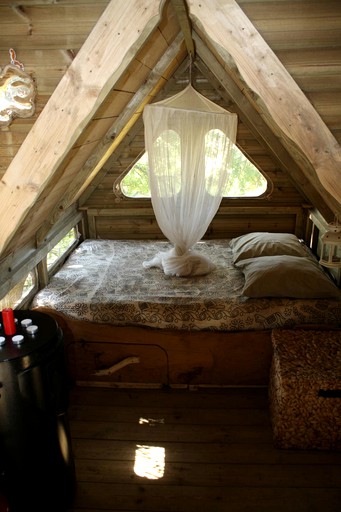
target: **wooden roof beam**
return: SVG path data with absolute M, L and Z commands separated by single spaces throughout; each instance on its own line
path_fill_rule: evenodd
M 61 167 L 68 153 L 93 115 L 135 56 L 140 48 L 158 25 L 161 15 L 164 0 L 147 0 L 140 2 L 129 0 L 123 2 L 111 1 L 56 88 L 53 94 L 7 170 L 0 183 L 0 254 L 4 253 L 5 249 L 16 234 L 31 208 Z
M 323 215 L 327 217 L 330 216 L 331 210 L 325 204 L 325 202 L 319 191 L 315 189 L 286 149 L 262 118 L 254 106 L 248 100 L 228 72 L 222 66 L 206 45 L 202 41 L 197 34 L 194 34 L 194 39 L 197 51 L 197 57 L 195 65 L 208 79 L 222 97 L 231 101 L 236 105 L 236 112 L 246 126 L 248 126 L 257 139 L 260 139 L 270 152 L 280 167 L 284 168 L 298 188 L 302 196 L 307 198 L 312 204 L 316 204 Z
M 283 139 L 283 143 L 317 189 L 325 189 L 328 193 L 326 198 L 332 211 L 341 213 L 341 147 L 307 98 L 239 6 L 235 0 L 188 0 L 190 18 L 194 29 L 198 26 L 198 31 L 204 34 L 221 58 L 229 60 L 231 56 L 242 79 L 250 91 L 249 98 L 253 100 L 262 116 L 271 127 Z
M 138 116 L 134 125 L 129 131 L 129 138 L 127 137 L 126 130 L 124 130 L 125 137 L 120 137 L 120 142 L 117 146 L 114 151 L 98 173 L 92 178 L 91 182 L 81 194 L 78 200 L 79 206 L 82 207 L 105 176 L 121 157 L 121 153 L 128 144 L 143 127 L 142 116 Z M 180 62 L 183 57 L 182 62 L 170 78 L 165 83 L 163 87 L 156 96 L 149 95 L 150 101 L 160 101 L 166 97 L 173 86 L 176 80 L 175 76 L 179 70 L 187 69 L 188 65 L 187 55 L 184 50 L 177 58 Z M 156 70 L 159 68 L 166 57 L 167 51 L 152 72 L 146 84 L 142 86 L 131 101 L 131 102 L 127 107 L 128 110 L 129 105 L 134 102 L 135 97 L 143 97 L 146 93 L 142 94 Z M 120 131 L 125 116 L 125 112 L 123 112 L 114 125 L 115 130 Z M 177 44 L 178 38 L 177 38 L 169 49 L 170 52 L 173 45 Z M 179 41 L 183 39 L 183 35 L 180 35 Z M 155 88 L 153 92 L 157 92 Z M 140 158 L 140 154 L 136 161 Z
M 134 95 L 113 125 L 108 131 L 105 136 L 77 174 L 73 181 L 68 185 L 68 189 L 53 210 L 50 216 L 41 227 L 37 236 L 37 240 L 38 244 L 42 243 L 46 235 L 51 227 L 70 205 L 79 199 L 103 167 L 119 145 L 124 137 L 140 117 L 143 111 L 144 105 L 151 101 L 165 84 L 172 74 L 175 67 L 179 64 L 178 59 L 182 60 L 186 54 L 183 40 L 183 36 L 179 34 L 160 60 L 153 69 L 146 81 Z
M 177 15 L 181 30 L 184 36 L 186 46 L 189 54 L 193 61 L 195 58 L 195 47 L 194 42 L 192 38 L 192 29 L 191 24 L 188 13 L 188 8 L 185 0 L 171 0 L 171 4 L 172 4 Z

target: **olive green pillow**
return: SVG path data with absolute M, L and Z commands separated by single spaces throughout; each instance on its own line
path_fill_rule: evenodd
M 235 238 L 230 241 L 230 246 L 233 253 L 233 262 L 235 263 L 241 260 L 263 256 L 284 255 L 300 256 L 305 257 L 310 257 L 310 251 L 295 235 L 288 233 L 255 232 Z
M 341 299 L 341 292 L 317 262 L 309 258 L 283 255 L 276 256 L 265 256 L 238 261 L 235 265 L 243 272 L 245 279 L 245 283 L 242 294 L 248 297 L 280 297 L 303 298 L 336 298 Z

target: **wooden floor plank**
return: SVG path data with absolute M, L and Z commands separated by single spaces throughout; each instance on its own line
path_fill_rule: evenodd
M 227 425 L 189 425 L 179 424 L 174 429 L 174 425 L 158 424 L 153 428 L 148 425 L 135 423 L 131 424 L 115 422 L 105 422 L 97 421 L 81 422 L 72 420 L 71 433 L 74 438 L 82 438 L 105 439 L 109 440 L 116 439 L 134 439 L 141 443 L 146 442 L 151 442 L 158 443 L 166 441 L 179 442 L 189 442 L 194 441 L 203 443 L 222 442 L 226 443 L 249 442 L 267 442 L 271 433 L 271 426 Z
M 92 388 L 76 388 L 71 392 L 69 413 L 72 444 L 76 467 L 77 489 L 73 507 L 69 512 L 309 512 L 340 512 L 341 494 L 341 453 L 313 450 L 278 450 L 273 445 L 267 390 L 262 388 L 211 390 L 131 390 Z M 161 462 L 152 464 L 152 455 L 148 458 L 149 476 L 159 477 L 153 479 L 142 476 L 141 469 L 135 467 L 136 455 L 141 445 L 162 448 L 165 454 L 163 474 Z
M 109 421 L 114 418 L 116 422 L 125 423 L 135 423 L 144 422 L 154 426 L 157 422 L 168 425 L 176 424 L 205 425 L 212 425 L 216 424 L 225 425 L 268 425 L 269 418 L 267 409 L 247 408 L 238 409 L 226 408 L 222 409 L 210 408 L 210 409 L 166 407 L 161 406 L 157 407 L 151 407 L 147 405 L 143 407 L 103 406 L 98 406 L 89 405 L 85 406 L 72 406 L 69 416 L 72 416 L 73 421 Z
M 205 461 L 198 463 L 172 463 L 168 461 L 167 452 L 165 452 L 165 466 L 163 476 L 153 481 L 153 485 L 167 485 L 224 487 L 243 487 L 247 481 L 248 487 L 279 488 L 287 487 L 314 488 L 331 488 L 341 489 L 341 472 L 339 466 L 318 466 L 310 474 L 310 466 L 305 464 L 297 465 L 290 465 L 238 464 L 216 463 Z M 92 460 L 80 459 L 76 466 L 79 479 L 84 482 L 92 482 L 132 484 L 143 485 L 145 478 L 138 476 L 134 471 L 134 461 L 115 461 L 114 465 L 111 460 Z
M 81 482 L 79 487 L 75 505 L 79 508 L 106 510 L 118 510 L 164 512 L 277 512 L 339 512 L 340 498 L 340 491 L 320 488 L 279 488 L 217 487 L 204 487 L 149 485 L 130 485 Z
M 266 464 L 271 465 L 276 464 L 289 465 L 294 464 L 325 465 L 339 465 L 341 474 L 341 454 L 336 452 L 309 450 L 286 450 L 274 449 L 271 438 L 265 443 L 213 443 L 206 444 L 193 442 L 189 443 L 181 443 L 162 442 L 169 462 L 185 462 L 199 463 L 204 461 L 211 462 L 233 464 Z M 134 460 L 137 441 L 130 441 L 116 440 L 111 441 L 100 439 L 79 439 L 73 438 L 73 451 L 77 459 L 95 459 L 116 461 L 129 460 Z

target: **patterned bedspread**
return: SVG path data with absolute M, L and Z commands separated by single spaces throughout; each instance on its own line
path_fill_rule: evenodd
M 86 240 L 73 252 L 62 268 L 51 280 L 48 286 L 36 295 L 32 307 L 44 306 L 58 311 L 71 318 L 99 323 L 109 323 L 115 325 L 136 325 L 170 329 L 199 330 L 203 329 L 232 331 L 259 330 L 307 324 L 341 325 L 341 301 L 321 299 L 308 300 L 281 298 L 250 299 L 240 295 L 244 282 L 243 272 L 233 266 L 229 240 L 216 240 L 199 242 L 195 250 L 211 258 L 216 266 L 215 270 L 206 276 L 178 278 L 166 276 L 160 268 L 143 268 L 143 261 L 152 259 L 157 252 L 170 249 L 171 245 L 164 241 L 136 241 Z

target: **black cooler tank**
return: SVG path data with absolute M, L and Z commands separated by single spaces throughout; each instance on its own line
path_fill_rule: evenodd
M 19 311 L 14 311 L 16 322 L 16 336 L 24 336 L 19 343 L 13 341 L 13 336 L 5 335 L 2 325 L 0 332 L 0 467 L 2 475 L 1 487 L 9 503 L 9 512 L 22 512 L 29 510 L 40 512 L 62 512 L 68 509 L 73 497 L 75 485 L 75 473 L 67 415 L 69 389 L 64 354 L 63 334 L 55 320 L 48 315 L 35 311 Z M 23 324 L 31 322 L 37 328 L 29 329 L 34 332 L 30 335 Z M 21 323 L 28 318 L 28 322 Z

